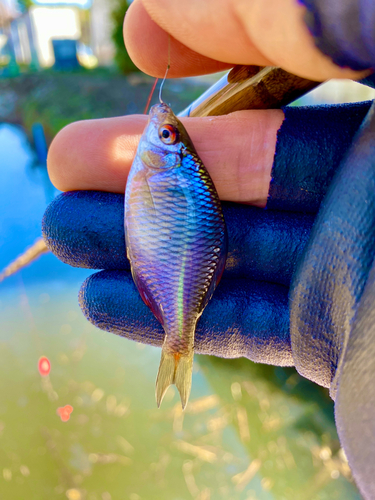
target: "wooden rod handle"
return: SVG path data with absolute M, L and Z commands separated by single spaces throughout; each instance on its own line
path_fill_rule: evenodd
M 182 112 L 177 116 L 189 116 L 196 117 L 222 115 L 235 111 L 249 109 L 277 109 L 292 102 L 322 83 L 305 79 L 289 73 L 278 67 L 236 66 Z

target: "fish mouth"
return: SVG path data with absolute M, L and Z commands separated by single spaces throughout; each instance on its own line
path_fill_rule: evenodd
M 172 110 L 167 104 L 163 103 L 158 103 L 151 107 L 149 114 L 151 118 L 152 118 L 161 114 L 163 115 L 168 114 L 173 114 L 173 112 Z

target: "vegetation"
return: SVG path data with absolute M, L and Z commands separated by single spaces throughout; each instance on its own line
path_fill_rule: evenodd
M 17 2 L 19 7 L 22 12 L 28 11 L 28 10 L 33 4 L 32 0 L 18 0 Z
M 115 61 L 117 65 L 121 72 L 125 74 L 139 71 L 130 58 L 124 44 L 123 35 L 123 25 L 125 14 L 129 6 L 127 0 L 118 0 L 112 14 L 113 26 L 112 39 L 114 43 L 116 52 L 115 53 Z
M 65 126 L 70 123 L 79 120 L 119 116 L 128 114 L 143 113 L 154 79 L 143 74 L 133 74 L 125 76 L 115 71 L 103 68 L 92 70 L 79 69 L 74 71 L 66 72 L 57 72 L 53 70 L 46 70 L 36 73 L 22 74 L 16 77 L 0 79 L 0 122 L 7 122 L 21 124 L 29 134 L 33 123 L 38 122 L 42 124 L 46 132 L 48 143 Z M 206 89 L 208 84 L 203 82 L 193 83 L 188 80 L 168 80 L 165 85 L 163 94 L 165 99 L 177 112 L 183 109 Z M 156 102 L 157 98 L 156 92 L 152 102 Z

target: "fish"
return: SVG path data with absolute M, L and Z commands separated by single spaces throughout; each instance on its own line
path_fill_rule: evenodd
M 185 128 L 167 104 L 162 101 L 150 108 L 149 119 L 140 141 L 128 177 L 125 194 L 125 234 L 127 253 L 134 282 L 143 300 L 161 324 L 165 332 L 160 364 L 156 381 L 156 401 L 159 408 L 168 386 L 174 384 L 179 392 L 183 410 L 187 404 L 191 390 L 194 350 L 194 336 L 197 322 L 220 280 L 224 270 L 227 251 L 227 232 L 220 201 L 213 182 L 198 154 Z

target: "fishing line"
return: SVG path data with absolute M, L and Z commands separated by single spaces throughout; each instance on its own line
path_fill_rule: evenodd
M 165 104 L 161 97 L 162 95 L 162 91 L 168 72 L 170 68 L 170 57 L 171 49 L 170 34 L 168 34 L 168 58 L 167 67 L 164 78 L 163 79 L 160 86 L 159 91 L 159 100 L 161 104 Z
M 144 114 L 147 114 L 148 110 L 153 94 L 156 87 L 157 81 L 158 83 L 158 78 L 156 78 L 153 85 L 150 93 L 144 110 Z
M 159 91 L 159 99 L 160 103 L 164 104 L 164 102 L 161 97 L 162 91 L 163 86 L 167 76 L 169 68 L 170 68 L 170 55 L 171 51 L 170 34 L 168 34 L 168 58 L 167 69 L 164 77 L 161 83 Z M 153 85 L 151 90 L 144 110 L 144 114 L 147 114 L 149 106 L 158 81 L 158 78 L 156 78 Z

